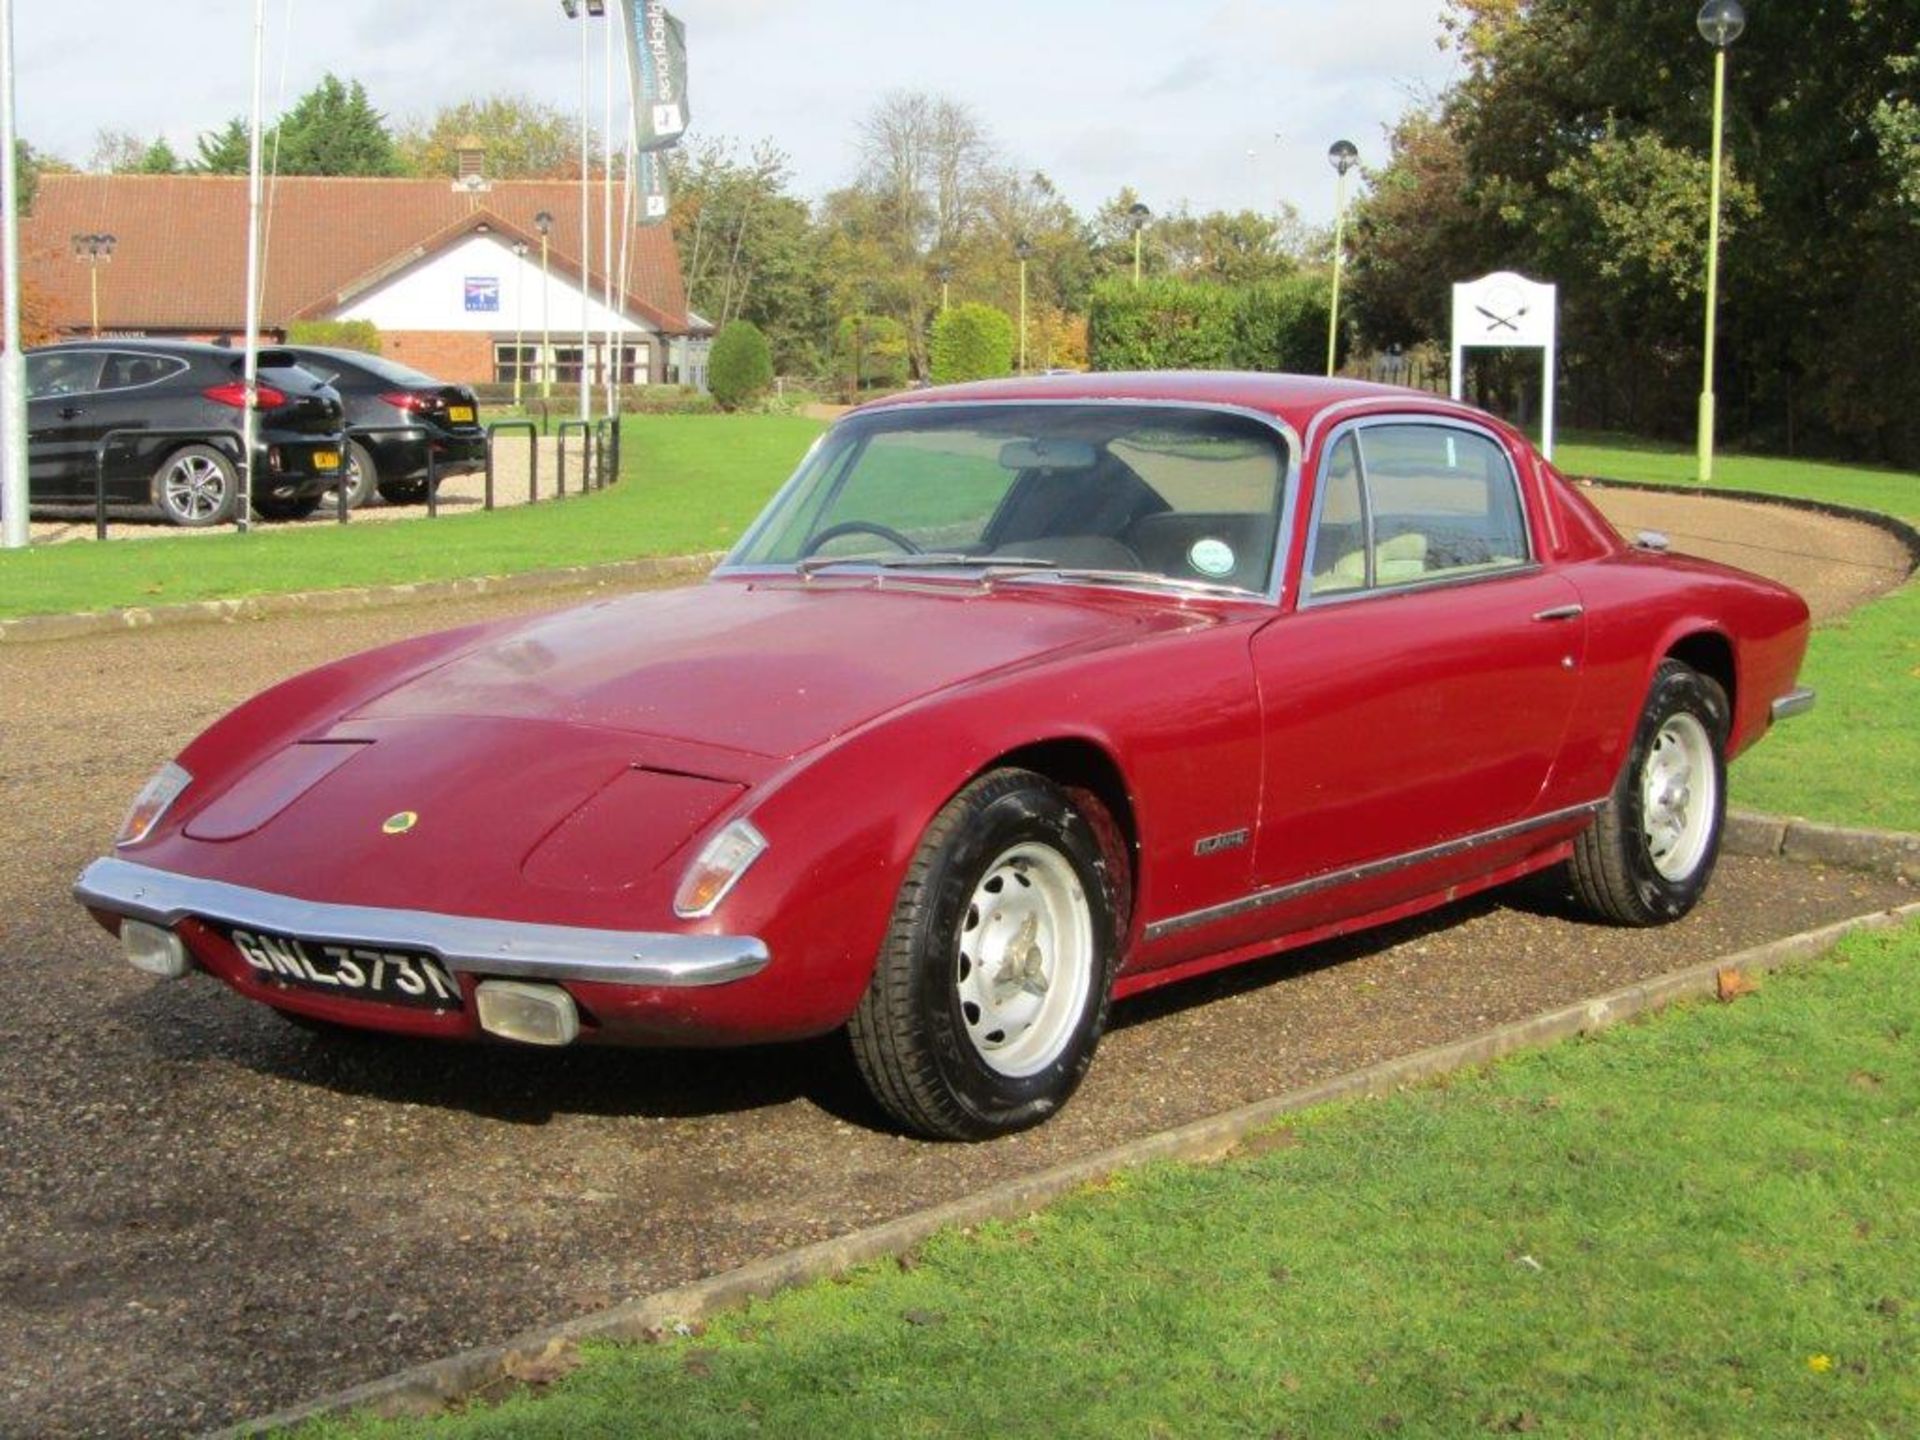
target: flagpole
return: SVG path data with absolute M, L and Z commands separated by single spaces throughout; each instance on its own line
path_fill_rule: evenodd
M 589 215 L 589 191 L 590 147 L 588 116 L 590 58 L 587 14 L 583 11 L 580 16 L 580 191 L 579 212 L 581 265 L 580 286 L 580 333 L 581 337 L 579 383 L 580 421 L 590 423 L 592 411 L 592 383 L 590 361 L 591 333 L 590 307 L 592 294 L 591 273 L 591 233 Z
M 4 353 L 0 355 L 0 537 L 6 548 L 23 548 L 30 543 L 24 361 L 21 349 L 15 84 L 12 0 L 0 0 L 0 151 L 0 206 L 5 207 L 0 226 L 0 265 L 4 265 Z
M 618 13 L 624 8 L 625 0 L 610 0 L 615 13 L 607 16 L 604 31 L 604 71 L 603 194 L 603 257 L 605 306 L 608 312 L 606 329 L 608 362 L 604 412 L 611 416 L 617 408 L 620 351 L 616 317 L 613 310 L 614 283 L 613 264 L 613 168 L 615 153 L 613 128 L 614 106 L 614 35 Z
M 255 0 L 249 157 L 249 191 L 246 284 L 244 392 L 242 427 L 244 485 L 235 517 L 241 533 L 249 532 L 255 481 L 255 452 L 258 424 L 258 319 L 260 312 L 260 216 L 262 192 L 262 137 L 264 73 L 265 0 Z
M 633 99 L 636 89 L 633 71 L 634 45 L 630 30 L 633 18 L 629 0 L 618 0 L 617 7 L 619 37 L 628 101 L 620 207 L 620 234 L 619 289 L 621 320 L 625 319 L 625 302 L 629 287 L 629 272 L 633 219 L 634 177 L 636 157 Z M 649 371 L 642 383 L 651 381 L 651 349 L 649 355 Z

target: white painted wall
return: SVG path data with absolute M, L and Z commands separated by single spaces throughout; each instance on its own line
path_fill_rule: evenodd
M 543 295 L 539 248 L 535 244 L 523 261 L 514 255 L 508 242 L 492 233 L 470 235 L 363 294 L 334 317 L 341 320 L 369 320 L 381 331 L 481 332 L 509 339 L 520 329 L 536 344 L 543 325 Z M 570 333 L 576 346 L 581 325 L 580 291 L 566 276 L 551 274 L 543 293 L 547 317 L 556 344 L 565 344 Z M 622 335 L 652 336 L 653 331 L 624 317 L 613 316 L 597 300 L 589 303 L 589 329 L 604 337 L 610 319 Z M 469 311 L 466 307 L 466 284 L 469 279 L 497 279 L 500 308 L 490 311 Z

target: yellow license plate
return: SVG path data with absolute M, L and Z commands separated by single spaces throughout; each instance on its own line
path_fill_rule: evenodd
M 449 407 L 448 412 L 449 420 L 454 423 L 472 423 L 476 417 L 473 407 L 469 406 L 454 405 Z
M 330 471 L 337 470 L 340 465 L 340 457 L 337 452 L 323 451 L 315 453 L 313 458 L 315 469 L 321 471 Z

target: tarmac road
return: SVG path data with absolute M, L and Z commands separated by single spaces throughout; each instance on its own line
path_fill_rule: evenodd
M 890 1135 L 866 1101 L 839 1043 L 718 1055 L 448 1048 L 300 1031 L 204 979 L 162 986 L 132 972 L 66 892 L 81 865 L 104 849 L 138 783 L 212 717 L 277 678 L 333 656 L 421 630 L 563 603 L 525 596 L 143 632 L 0 649 L 0 978 L 0 1435 L 169 1434 L 200 1430 L 952 1197 L 984 1184 L 1761 940 L 1912 898 L 1911 891 L 1861 876 L 1732 858 L 1697 915 L 1664 932 L 1620 932 L 1567 919 L 1550 885 L 1484 898 L 1369 937 L 1270 961 L 1123 1005 L 1087 1086 L 1065 1114 L 1039 1131 L 989 1146 L 935 1146 Z

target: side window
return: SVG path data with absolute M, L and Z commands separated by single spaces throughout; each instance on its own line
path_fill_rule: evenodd
M 1505 450 L 1485 435 L 1449 426 L 1411 422 L 1361 426 L 1344 438 L 1328 458 L 1309 594 L 1356 591 L 1500 572 L 1528 564 L 1531 556 L 1517 478 Z M 1361 522 L 1355 535 L 1355 511 Z
M 97 387 L 105 391 L 143 386 L 180 372 L 186 368 L 185 363 L 170 357 L 131 353 L 113 352 L 106 356 Z
M 1351 431 L 1338 442 L 1325 462 L 1319 514 L 1312 545 L 1309 593 L 1316 594 L 1361 589 L 1370 582 L 1364 501 L 1357 439 Z
M 92 392 L 97 389 L 102 360 L 101 352 L 53 349 L 26 356 L 27 395 L 30 400 Z

